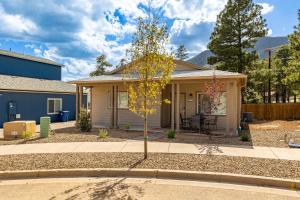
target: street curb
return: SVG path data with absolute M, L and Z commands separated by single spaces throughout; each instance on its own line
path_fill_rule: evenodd
M 0 171 L 0 180 L 26 179 L 41 178 L 55 178 L 78 177 L 131 177 L 148 178 L 171 179 L 191 180 L 204 181 L 208 181 L 226 183 L 242 184 L 246 185 L 261 186 L 282 188 L 289 189 L 300 190 L 300 180 L 296 180 L 275 178 L 259 176 L 245 175 L 233 174 L 227 173 L 205 172 L 190 171 L 174 170 L 150 169 L 140 169 L 118 168 L 89 168 L 85 169 L 61 169 L 39 170 L 6 171 Z

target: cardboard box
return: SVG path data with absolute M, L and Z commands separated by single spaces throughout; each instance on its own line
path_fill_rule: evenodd
M 34 121 L 14 121 L 10 122 L 5 122 L 3 125 L 4 140 L 5 139 L 12 139 L 21 138 L 23 132 L 27 131 L 31 132 L 33 136 L 36 135 L 36 122 Z

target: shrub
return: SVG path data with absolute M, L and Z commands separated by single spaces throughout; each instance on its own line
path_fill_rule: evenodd
M 240 136 L 240 140 L 244 142 L 248 142 L 249 140 L 249 138 L 247 134 L 244 134 Z
M 131 128 L 131 124 L 125 124 L 124 126 L 126 130 L 130 130 Z
M 77 125 L 81 132 L 90 132 L 92 127 L 91 123 L 90 114 L 87 110 L 82 108 L 80 111 L 79 119 L 78 120 Z
M 99 129 L 99 137 L 102 138 L 106 138 L 108 135 L 108 130 L 106 129 Z
M 23 132 L 22 133 L 21 138 L 24 139 L 32 137 L 33 133 L 30 131 L 25 131 Z
M 170 139 L 174 139 L 176 136 L 176 132 L 173 130 L 169 130 L 167 133 L 167 137 Z

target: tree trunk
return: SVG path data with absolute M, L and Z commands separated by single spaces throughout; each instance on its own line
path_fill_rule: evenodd
M 283 86 L 282 99 L 282 103 L 286 103 L 286 90 L 285 86 Z
M 147 130 L 147 115 L 146 113 L 144 120 L 144 159 L 147 159 L 148 152 L 147 149 L 148 133 Z
M 264 86 L 263 99 L 264 103 L 266 103 L 266 84 L 264 82 Z
M 294 103 L 298 102 L 297 101 L 297 97 L 298 96 L 294 95 Z
M 276 103 L 280 102 L 279 101 L 279 92 L 278 85 L 276 85 Z

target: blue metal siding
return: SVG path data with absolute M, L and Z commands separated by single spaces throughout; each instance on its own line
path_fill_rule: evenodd
M 0 92 L 0 127 L 2 127 L 4 122 L 8 122 L 8 102 L 12 101 L 16 102 L 17 109 L 17 113 L 21 115 L 21 119 L 16 120 L 35 120 L 38 124 L 41 116 L 50 116 L 53 123 L 59 120 L 58 115 L 47 115 L 47 98 L 62 98 L 62 110 L 70 111 L 69 120 L 75 120 L 76 106 L 76 94 L 62 94 L 40 93 L 36 93 L 14 92 Z M 85 95 L 84 101 L 85 106 L 87 99 Z
M 8 56 L 0 55 L 0 74 L 18 76 L 34 78 L 53 80 L 61 80 L 61 67 L 59 66 L 43 63 L 36 62 L 28 60 L 21 59 Z

